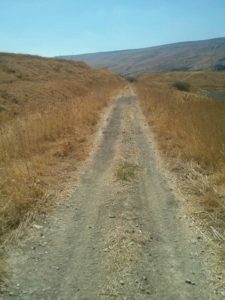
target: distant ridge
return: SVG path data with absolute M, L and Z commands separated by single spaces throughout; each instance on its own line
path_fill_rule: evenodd
M 116 73 L 131 76 L 137 76 L 147 72 L 158 72 L 181 71 L 225 71 L 225 37 L 199 41 L 183 42 L 176 43 L 139 49 L 115 51 L 109 52 L 103 52 L 88 54 L 64 56 L 60 56 L 56 58 L 70 60 L 83 61 L 92 66 L 98 68 L 106 68 Z

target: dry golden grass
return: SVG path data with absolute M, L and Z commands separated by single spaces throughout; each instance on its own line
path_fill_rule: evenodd
M 150 82 L 155 86 L 167 87 L 169 88 L 177 81 L 183 81 L 189 83 L 191 87 L 191 92 L 198 93 L 200 93 L 202 89 L 210 90 L 214 91 L 219 90 L 224 90 L 225 88 L 225 72 L 169 72 L 167 73 L 151 73 L 143 76 L 142 79 L 147 77 Z
M 136 88 L 141 101 L 141 106 L 148 122 L 152 129 L 160 161 L 165 171 L 170 178 L 170 182 L 174 190 L 180 198 L 185 200 L 185 207 L 190 215 L 198 224 L 197 230 L 211 246 L 210 252 L 214 254 L 214 266 L 215 276 L 221 276 L 221 284 L 215 288 L 224 290 L 225 282 L 225 273 L 224 269 L 225 255 L 225 142 L 225 104 L 211 100 L 198 94 L 199 89 L 206 88 L 213 91 L 219 89 L 224 89 L 225 81 L 224 82 L 225 73 L 199 73 L 189 74 L 189 81 L 193 75 L 191 85 L 192 89 L 192 93 L 187 93 L 178 91 L 172 88 L 172 83 L 178 80 L 184 79 L 184 73 L 170 74 L 152 74 L 143 76 L 137 83 Z
M 154 74 L 142 76 L 136 86 L 137 92 L 141 100 L 141 106 L 149 124 L 152 128 L 157 145 L 157 148 L 172 177 L 176 189 L 188 202 L 188 206 L 189 210 L 199 217 L 204 224 L 208 224 L 209 233 L 211 240 L 217 240 L 222 243 L 225 236 L 225 224 L 224 220 L 225 214 L 225 111 L 225 104 L 212 101 L 205 97 L 192 93 L 187 93 L 178 91 L 172 88 L 165 79 L 169 77 L 173 80 L 180 80 L 183 74 L 175 74 L 157 74 L 154 78 Z M 209 85 L 212 89 L 218 84 L 208 80 L 208 73 L 202 75 L 198 74 L 199 79 L 196 85 L 199 89 L 203 86 Z M 223 74 L 219 75 L 215 73 L 214 78 L 225 76 Z M 205 75 L 207 80 L 204 82 Z
M 0 233 L 2 237 L 11 230 L 17 227 L 31 210 L 45 206 L 48 199 L 49 191 L 55 186 L 59 185 L 63 186 L 62 177 L 63 168 L 73 164 L 73 171 L 76 166 L 76 161 L 82 160 L 88 155 L 88 143 L 99 120 L 101 110 L 107 105 L 124 84 L 121 78 L 106 71 L 101 71 L 94 70 L 81 63 L 59 61 L 28 56 L 12 55 L 0 55 L 0 120 L 0 178 Z
M 118 76 L 112 76 L 109 72 L 102 70 L 94 70 L 83 63 L 63 61 L 30 56 L 0 54 L 0 124 L 1 124 L 21 116 L 37 112 L 44 111 L 58 103 L 62 103 L 75 97 L 83 97 L 96 87 L 96 84 L 100 86 L 102 81 L 102 86 L 110 85 L 120 81 Z

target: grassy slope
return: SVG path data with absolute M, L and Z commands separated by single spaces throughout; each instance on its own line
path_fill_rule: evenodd
M 198 91 L 206 87 L 212 90 L 225 87 L 224 74 L 218 73 L 203 73 L 189 74 L 189 79 L 185 73 L 168 73 L 166 74 L 151 74 L 143 76 L 138 82 L 136 88 L 141 101 L 141 106 L 150 126 L 153 131 L 159 153 L 164 165 L 168 171 L 174 185 L 175 189 L 181 197 L 187 200 L 187 208 L 203 225 L 203 230 L 207 228 L 207 235 L 211 241 L 217 241 L 216 246 L 221 245 L 216 249 L 223 254 L 222 259 L 224 258 L 225 222 L 224 222 L 225 210 L 225 104 L 211 100 L 198 94 Z M 171 85 L 174 81 L 185 79 L 191 83 L 192 89 L 192 93 L 188 93 L 175 90 Z
M 213 91 L 220 90 L 224 90 L 225 88 L 225 72 L 166 72 L 164 73 L 150 73 L 145 75 L 147 76 L 143 76 L 141 80 L 143 80 L 143 78 L 147 77 L 146 81 L 147 80 L 150 81 L 156 85 L 162 85 L 163 88 L 168 87 L 168 88 L 172 86 L 176 81 L 182 81 L 187 82 L 190 84 L 191 88 L 191 92 L 200 94 L 202 89 L 203 91 L 204 89 Z
M 29 114 L 36 111 L 40 112 L 40 110 L 44 111 L 47 107 L 57 103 L 62 102 L 75 96 L 84 96 L 101 81 L 103 85 L 114 78 L 109 72 L 100 70 L 98 71 L 94 70 L 83 63 L 60 61 L 42 58 L 33 56 L 15 55 L 0 54 L 0 123 L 4 122 L 10 119 L 28 112 Z
M 69 172 L 75 170 L 77 162 L 84 159 L 88 153 L 88 143 L 98 121 L 101 110 L 109 103 L 111 98 L 120 90 L 124 83 L 119 77 L 106 71 L 95 70 L 81 63 L 59 61 L 30 56 L 1 54 L 0 59 L 0 189 L 0 235 L 7 233 L 12 229 L 16 228 L 29 212 L 46 205 L 46 201 L 52 201 L 54 197 L 49 197 L 49 193 L 57 187 L 63 189 L 64 182 L 69 175 Z
M 208 40 L 177 43 L 153 47 L 140 49 L 127 50 L 110 52 L 96 53 L 64 57 L 66 58 L 75 60 L 84 61 L 93 66 L 103 68 L 108 68 L 114 72 L 125 75 L 138 76 L 148 72 L 154 72 L 183 71 L 194 71 L 201 70 L 205 71 L 210 70 L 225 70 L 225 38 L 220 38 Z

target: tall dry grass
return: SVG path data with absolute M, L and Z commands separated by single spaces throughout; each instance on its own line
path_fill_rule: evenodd
M 1 177 L 0 188 L 1 193 L 0 202 L 0 234 L 7 232 L 19 224 L 29 210 L 43 204 L 46 199 L 45 195 L 48 190 L 48 181 L 45 181 L 44 177 L 46 169 L 53 163 L 52 168 L 64 158 L 71 154 L 75 156 L 77 160 L 84 159 L 87 154 L 86 143 L 92 134 L 98 121 L 101 110 L 109 103 L 110 99 L 118 88 L 117 84 L 113 86 L 99 87 L 95 89 L 87 96 L 72 99 L 64 103 L 60 103 L 55 106 L 49 108 L 44 112 L 38 113 L 17 119 L 9 124 L 0 128 L 0 173 Z
M 151 80 L 153 75 L 147 76 L 142 76 L 136 86 L 137 92 L 141 101 L 141 106 L 148 122 L 152 129 L 157 145 L 158 150 L 166 168 L 170 171 L 170 175 L 175 185 L 175 189 L 188 201 L 190 211 L 198 215 L 209 225 L 210 233 L 212 239 L 218 239 L 222 241 L 221 237 L 225 236 L 225 224 L 224 220 L 225 214 L 225 113 L 225 104 L 212 101 L 205 97 L 199 95 L 177 91 L 160 81 L 160 73 L 155 81 Z M 214 235 L 217 231 L 218 235 Z
M 27 97 L 27 101 L 19 103 L 18 113 L 14 116 L 10 112 L 12 108 L 11 102 L 2 102 L 7 108 L 9 117 L 0 125 L 0 236 L 2 237 L 20 224 L 32 210 L 44 207 L 47 202 L 54 199 L 49 197 L 49 193 L 57 184 L 63 187 L 62 176 L 65 168 L 72 164 L 74 171 L 77 162 L 86 158 L 89 150 L 88 144 L 99 120 L 102 109 L 108 105 L 123 86 L 124 82 L 117 76 L 105 71 L 97 71 L 81 64 L 55 61 L 29 57 L 28 62 L 26 57 L 12 57 L 7 57 L 7 63 L 12 63 L 12 69 L 19 68 L 22 78 L 27 71 L 30 79 L 12 79 L 3 86 L 0 83 L 0 91 L 7 85 L 15 97 L 19 95 Z M 49 69 L 52 73 L 50 78 L 45 78 L 45 74 Z M 38 95 L 42 84 L 45 94 Z M 66 69 L 60 75 L 58 67 Z M 35 76 L 31 73 L 32 67 L 36 70 Z M 39 69 L 41 80 L 37 79 Z M 33 88 L 28 92 L 28 86 Z
M 225 248 L 225 104 L 211 100 L 196 93 L 198 91 L 206 87 L 210 90 L 223 89 L 225 82 L 221 80 L 225 74 L 199 73 L 195 74 L 176 74 L 156 74 L 146 75 L 139 79 L 136 88 L 140 101 L 142 109 L 150 126 L 152 131 L 161 165 L 169 178 L 170 183 L 174 191 L 183 202 L 188 214 L 198 224 L 197 229 L 200 237 L 204 238 L 210 246 L 210 251 L 213 255 L 215 277 L 219 275 L 221 280 L 218 286 L 214 287 L 219 291 L 224 290 L 225 274 L 224 268 Z M 187 75 L 190 76 L 191 88 L 195 93 L 188 93 L 177 91 L 171 87 L 171 83 L 177 80 L 187 80 Z
M 39 211 L 45 212 L 48 207 L 54 205 L 59 197 L 59 193 L 63 193 L 69 183 L 74 181 L 74 172 L 79 162 L 87 157 L 92 145 L 92 137 L 98 123 L 102 109 L 108 105 L 125 84 L 120 77 L 103 70 L 95 70 L 82 63 L 62 61 L 31 56 L 0 54 L 0 242 L 4 242 L 10 235 L 7 234 L 17 227 L 16 233 L 21 233 L 23 228 Z M 7 266 L 4 259 L 4 243 L 0 246 L 0 287 L 2 286 L 7 275 Z
M 173 85 L 178 81 L 181 81 L 189 84 L 192 92 L 201 92 L 202 89 L 211 90 L 213 91 L 218 90 L 224 90 L 225 88 L 225 72 L 167 72 L 163 73 L 157 72 L 159 73 L 151 73 L 146 75 L 148 78 L 149 82 L 154 85 L 160 85 L 163 87 L 169 87 Z

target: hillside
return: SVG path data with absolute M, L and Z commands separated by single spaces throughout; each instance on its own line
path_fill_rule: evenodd
M 39 112 L 58 103 L 67 101 L 74 97 L 78 97 L 87 95 L 93 89 L 101 83 L 105 85 L 111 80 L 120 80 L 108 72 L 103 70 L 95 70 L 81 62 L 71 62 L 52 59 L 48 59 L 36 56 L 8 54 L 0 53 L 0 124 L 15 117 L 25 113 L 31 114 L 31 112 Z
M 157 72 L 180 71 L 200 71 L 198 70 L 207 71 L 218 71 L 225 70 L 225 38 L 214 39 L 199 41 L 177 43 L 154 47 L 139 49 L 110 52 L 106 52 L 80 55 L 62 56 L 61 58 L 70 60 L 83 61 L 94 67 L 111 69 L 111 71 L 125 75 L 137 76 L 147 72 Z
M 32 56 L 5 54 L 0 54 L 0 179 L 0 229 L 0 242 L 3 234 L 18 226 L 25 217 L 27 213 L 38 207 L 44 207 L 50 198 L 52 203 L 56 201 L 48 195 L 52 194 L 52 190 L 59 188 L 63 191 L 63 186 L 76 168 L 77 163 L 87 157 L 91 143 L 91 139 L 99 122 L 102 109 L 108 105 L 124 84 L 120 77 L 104 70 L 95 70 L 83 63 L 61 61 Z

